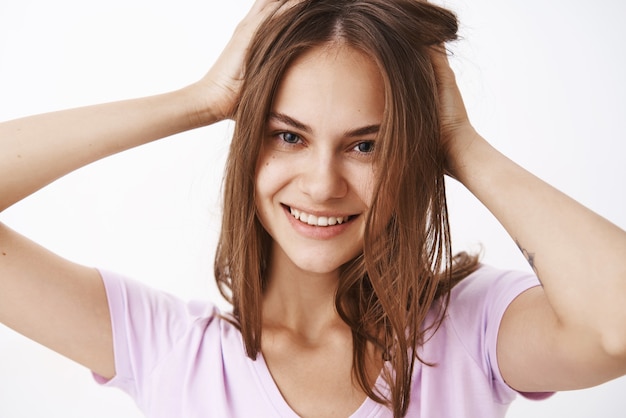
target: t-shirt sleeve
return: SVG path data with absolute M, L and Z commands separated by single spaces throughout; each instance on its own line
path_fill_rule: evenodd
M 141 283 L 104 270 L 100 270 L 107 294 L 112 326 L 116 376 L 108 381 L 97 375 L 93 375 L 97 382 L 101 384 L 120 388 L 136 399 L 140 396 L 139 389 L 159 362 L 163 358 L 172 350 L 176 343 L 187 331 L 197 317 L 187 303 L 172 295 L 149 287 Z M 204 315 L 210 316 L 213 306 L 204 303 Z
M 533 287 L 541 285 L 536 275 L 527 272 L 504 270 L 482 265 L 481 268 L 459 283 L 453 290 L 450 303 L 449 314 L 455 329 L 461 340 L 466 342 L 468 351 L 474 358 L 477 363 L 481 364 L 492 384 L 493 390 L 497 400 L 505 402 L 512 397 L 516 392 L 508 386 L 501 375 L 498 363 L 496 348 L 499 328 L 504 314 L 511 302 L 523 292 Z M 542 399 L 548 397 L 553 393 L 520 393 L 525 397 L 533 399 Z

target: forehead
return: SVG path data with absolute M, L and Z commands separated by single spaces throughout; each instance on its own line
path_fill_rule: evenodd
M 380 70 L 373 59 L 359 50 L 344 44 L 333 43 L 316 47 L 308 51 L 296 59 L 286 71 L 281 81 L 272 106 L 272 112 L 284 113 L 302 120 L 309 124 L 318 124 L 331 123 L 345 125 L 381 123 L 385 104 L 384 83 Z

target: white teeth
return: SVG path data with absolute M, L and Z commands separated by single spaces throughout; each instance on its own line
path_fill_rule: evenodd
M 322 226 L 320 227 L 331 226 L 341 224 L 348 220 L 350 217 L 339 217 L 329 216 L 331 217 L 323 216 L 317 216 L 305 213 L 300 211 L 296 209 L 290 208 L 290 212 L 294 218 L 300 221 L 309 225 L 316 226 Z

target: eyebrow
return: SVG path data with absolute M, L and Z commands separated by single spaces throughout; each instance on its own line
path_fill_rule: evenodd
M 282 113 L 270 112 L 269 119 L 276 120 L 306 133 L 312 133 L 312 128 L 309 126 L 293 118 Z M 380 124 L 373 124 L 346 131 L 344 134 L 345 137 L 360 137 L 364 136 L 378 133 L 380 129 Z

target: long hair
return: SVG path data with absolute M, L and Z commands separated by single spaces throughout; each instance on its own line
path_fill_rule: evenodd
M 335 300 L 337 312 L 351 328 L 353 337 L 353 375 L 369 397 L 390 407 L 396 416 L 404 416 L 410 399 L 411 379 L 419 348 L 443 320 L 452 286 L 478 267 L 478 258 L 464 253 L 452 256 L 444 182 L 445 154 L 441 144 L 436 79 L 428 51 L 430 47 L 456 39 L 457 19 L 452 12 L 420 0 L 307 0 L 285 12 L 269 18 L 258 30 L 250 46 L 245 65 L 244 82 L 236 113 L 236 124 L 224 178 L 224 215 L 215 263 L 215 276 L 221 293 L 233 306 L 233 314 L 240 327 L 248 356 L 255 359 L 261 349 L 262 295 L 266 285 L 265 268 L 269 255 L 271 239 L 257 217 L 255 203 L 255 169 L 273 99 L 285 71 L 294 60 L 313 47 L 338 41 L 363 52 L 378 65 L 385 85 L 385 109 L 375 151 L 375 165 L 384 169 L 377 170 L 374 197 L 367 217 L 363 253 L 342 267 Z M 388 398 L 377 391 L 367 372 L 367 343 L 377 348 L 389 363 L 384 376 L 391 390 Z M 437 319 L 429 328 L 423 326 L 426 315 L 436 309 Z

